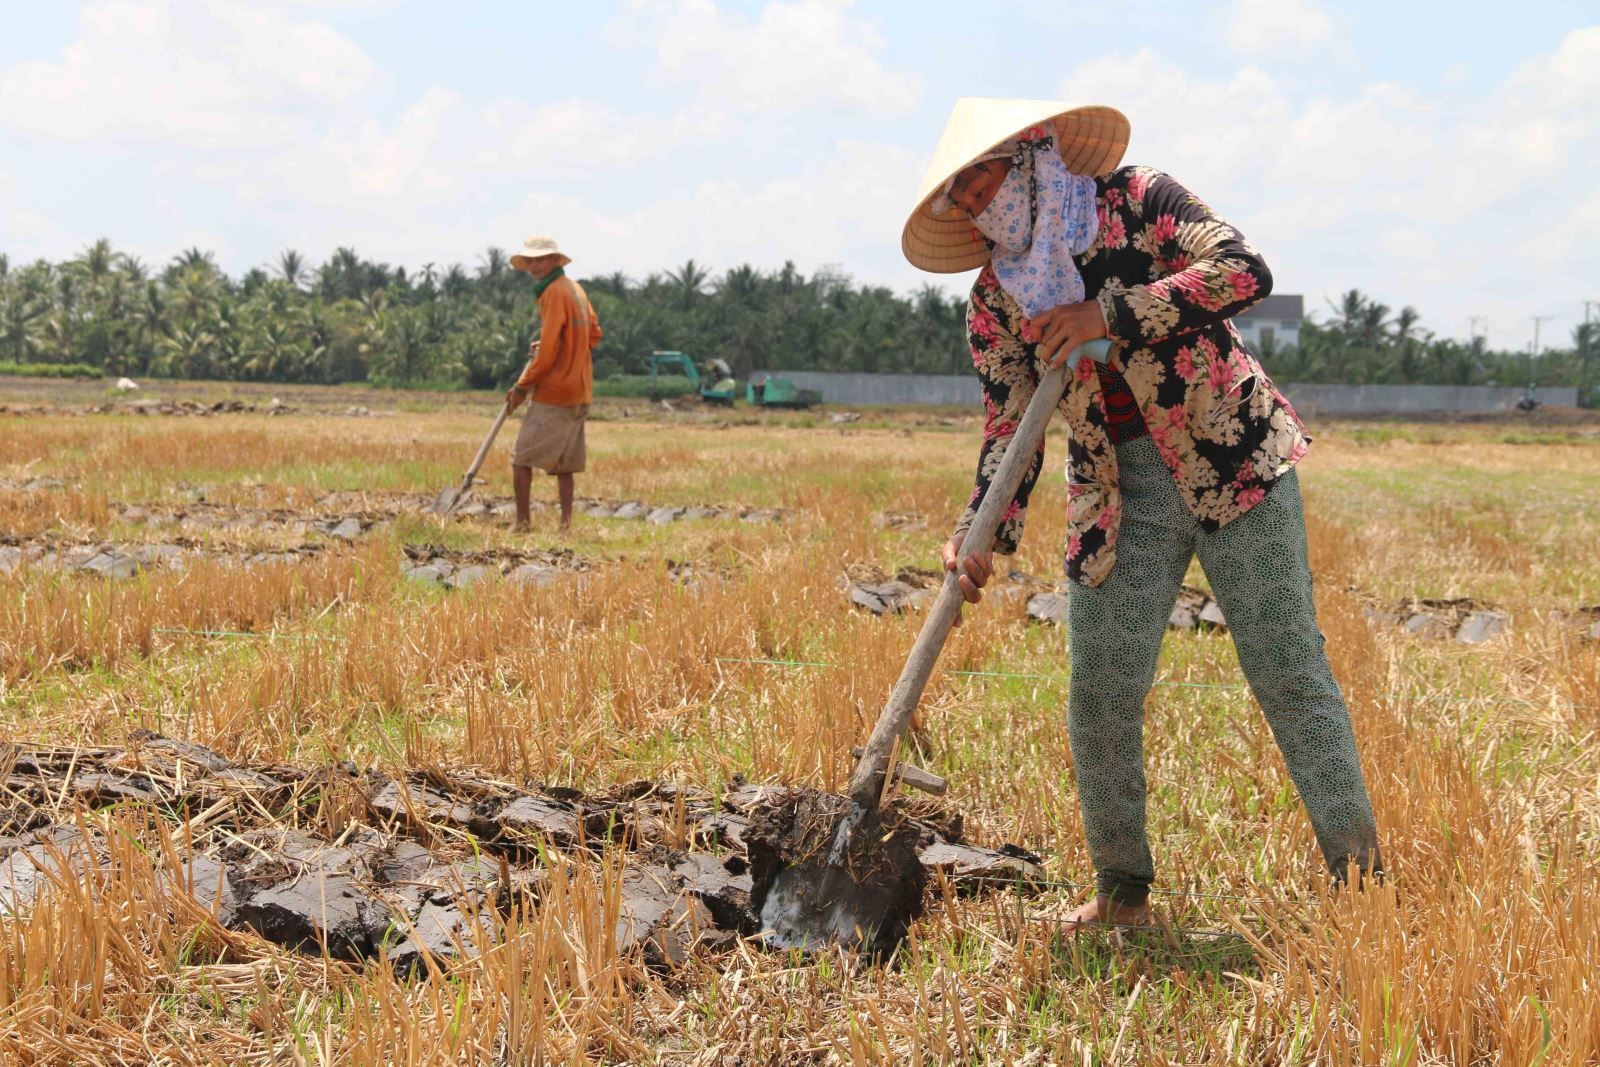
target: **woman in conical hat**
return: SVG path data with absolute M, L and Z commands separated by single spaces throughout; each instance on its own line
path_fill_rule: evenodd
M 1312 596 L 1303 514 L 1295 467 L 1311 440 L 1291 407 L 1244 345 L 1230 319 L 1270 293 L 1272 277 L 1256 249 L 1173 178 L 1149 168 L 1119 165 L 1130 133 L 1127 118 L 1110 107 L 969 98 L 957 102 L 901 239 L 906 256 L 918 268 L 949 273 L 981 268 L 972 287 L 966 327 L 988 414 L 972 501 L 942 552 L 947 569 L 956 570 L 962 540 L 1043 370 L 1064 359 L 1078 359 L 1059 409 L 1070 430 L 1068 465 L 1069 531 L 1064 562 L 1071 583 L 1069 730 L 1087 844 L 1096 872 L 1098 894 L 1073 914 L 1074 925 L 1150 922 L 1148 895 L 1155 872 L 1145 828 L 1142 718 L 1165 629 L 1190 559 L 1198 555 L 1227 620 L 1244 669 L 1309 814 L 1322 854 L 1335 877 L 1382 872 L 1375 823 L 1346 707 L 1324 652 Z M 996 537 L 993 551 L 1014 553 L 1043 457 L 1041 448 Z M 993 567 L 987 545 L 958 576 L 966 600 L 976 603 Z M 1079 345 L 1104 337 L 1112 343 L 1097 361 L 1080 356 Z

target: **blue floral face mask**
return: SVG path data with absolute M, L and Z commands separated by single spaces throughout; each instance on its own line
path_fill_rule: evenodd
M 992 244 L 992 263 L 1001 285 L 1018 303 L 1030 319 L 1053 307 L 1083 301 L 1086 289 L 1072 257 L 1089 249 L 1098 233 L 1095 179 L 1070 173 L 1054 147 L 1054 138 L 1036 127 L 1023 135 L 1012 158 L 1012 166 L 992 201 L 973 222 Z
M 1017 166 L 1013 164 L 989 205 L 972 222 L 993 243 L 996 249 L 1018 255 L 1026 253 L 1032 242 L 1033 218 L 1032 191 L 1032 165 Z

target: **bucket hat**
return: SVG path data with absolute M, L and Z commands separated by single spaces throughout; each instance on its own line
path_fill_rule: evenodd
M 991 258 L 987 244 L 978 236 L 967 213 L 956 207 L 936 214 L 931 203 L 951 178 L 1003 142 L 1034 125 L 1048 122 L 1054 128 L 1058 151 L 1071 173 L 1097 178 L 1117 168 L 1126 149 L 1131 129 L 1129 121 L 1118 109 L 1102 105 L 1074 105 L 1053 101 L 968 97 L 958 98 L 918 190 L 916 205 L 902 231 L 902 250 L 915 267 L 935 273 L 958 273 L 981 266 Z
M 511 265 L 517 269 L 524 269 L 524 261 L 546 255 L 556 255 L 560 257 L 562 267 L 569 264 L 572 260 L 560 250 L 554 238 L 542 235 L 527 237 L 521 246 L 510 258 Z

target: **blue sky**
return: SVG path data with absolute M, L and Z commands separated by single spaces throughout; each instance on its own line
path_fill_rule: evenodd
M 929 281 L 959 291 L 967 279 L 921 275 L 901 260 L 897 238 L 910 198 L 953 100 L 964 94 L 1109 102 L 1130 115 L 1135 135 L 1127 159 L 1171 172 L 1247 234 L 1272 264 L 1280 291 L 1306 292 L 1311 307 L 1354 285 L 1393 305 L 1414 304 L 1438 333 L 1464 335 L 1469 315 L 1487 315 L 1496 344 L 1521 346 L 1537 313 L 1561 316 L 1546 328 L 1565 336 L 1600 282 L 1600 9 L 1593 4 L 1525 3 L 1491 21 L 1456 4 L 1238 0 L 1209 3 L 853 3 L 837 0 L 449 4 L 376 0 L 107 0 L 87 3 L 10 3 L 0 49 L 0 250 L 16 261 L 69 256 L 100 235 L 155 264 L 198 244 L 235 273 L 293 247 L 318 260 L 343 243 L 391 263 L 475 263 L 483 250 L 540 230 L 558 234 L 586 271 L 644 275 L 694 258 L 718 270 L 746 261 L 771 269 L 787 259 L 906 290 Z

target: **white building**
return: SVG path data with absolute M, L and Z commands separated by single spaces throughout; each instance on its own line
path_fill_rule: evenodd
M 1250 309 L 1234 317 L 1233 321 L 1247 345 L 1256 350 L 1267 341 L 1279 348 L 1298 346 L 1300 342 L 1300 329 L 1304 316 L 1304 297 L 1299 294 L 1272 294 Z

